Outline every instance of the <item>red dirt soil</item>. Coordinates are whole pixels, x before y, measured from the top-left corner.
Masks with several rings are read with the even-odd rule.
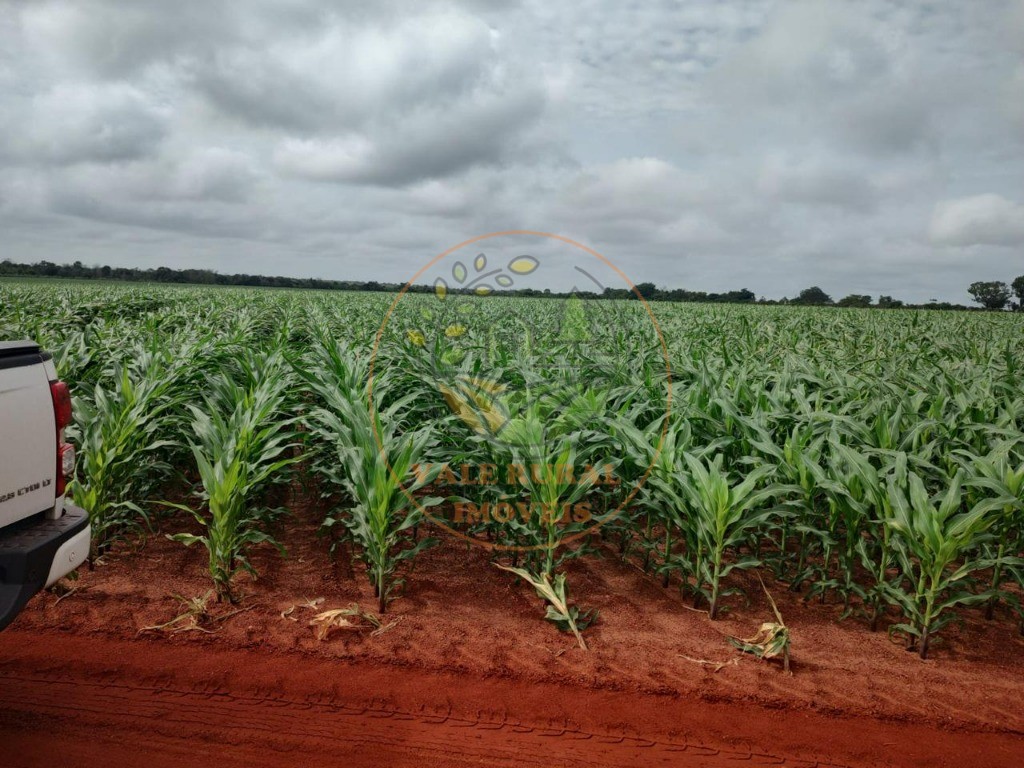
[[[926,662],[853,618],[839,623],[837,606],[809,604],[780,584],[768,583],[793,634],[793,675],[734,651],[723,635],[749,636],[771,615],[756,580],[743,583],[751,603],[733,597],[727,616],[713,624],[678,594],[609,552],[570,565],[571,596],[583,606],[601,608],[600,621],[586,633],[589,652],[542,620],[543,609],[532,591],[488,562],[488,552],[442,536],[442,545],[421,555],[386,619],[397,622],[382,634],[339,630],[320,643],[309,625],[309,599],[324,598],[317,610],[358,603],[371,611],[375,603],[363,576],[343,552],[335,562],[316,530],[317,514],[300,509],[281,535],[290,557],[263,547],[253,558],[260,580],[240,579],[243,612],[204,625],[214,633],[141,631],[181,613],[175,595],[205,594],[204,553],[155,536],[142,549],[116,551],[75,583],[77,591],[62,599],[43,593],[0,638],[0,740],[3,766],[179,765],[202,762],[222,766],[288,766],[311,762],[356,766],[558,765],[647,766],[797,765],[1016,766],[1024,765],[1024,642],[1007,616],[989,623],[972,614],[962,628],[949,627]],[[184,518],[164,521],[168,533],[189,528]],[[729,662],[719,669],[692,659]],[[215,617],[234,609],[214,605]]]

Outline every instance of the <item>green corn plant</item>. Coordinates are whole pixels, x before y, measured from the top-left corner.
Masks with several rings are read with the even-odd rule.
[[[432,427],[407,432],[401,416],[418,392],[396,400],[382,411],[371,405],[362,374],[367,371],[366,362],[355,353],[337,345],[323,344],[316,352],[307,380],[324,404],[312,409],[306,423],[318,442],[320,458],[314,466],[333,488],[346,490],[352,502],[351,510],[337,510],[324,521],[326,526],[342,525],[357,547],[378,602],[379,611],[384,614],[395,590],[405,582],[397,576],[398,567],[437,542],[428,536],[412,544],[410,534],[423,519],[424,510],[442,502],[439,497],[417,498],[413,495],[433,482],[441,466],[425,460],[435,439]],[[380,402],[389,398],[386,376],[375,382],[374,400]]]
[[[526,497],[528,514],[511,518],[508,525],[522,543],[539,548],[540,557],[536,567],[541,574],[550,579],[556,568],[566,556],[578,556],[580,551],[560,552],[562,540],[594,523],[573,519],[573,509],[601,479],[601,472],[587,471],[587,466],[593,467],[584,434],[580,432],[567,432],[559,427],[559,419],[552,421],[546,418],[539,403],[530,403],[521,415],[510,420],[503,431],[501,447],[507,449],[508,464],[520,468],[519,482]],[[572,424],[574,419],[563,414],[560,418]],[[613,466],[615,462],[603,462],[604,466]]]
[[[722,589],[722,580],[734,570],[752,568],[762,563],[757,558],[739,551],[740,546],[774,516],[782,512],[776,508],[760,508],[764,503],[777,495],[792,492],[792,488],[780,485],[758,486],[772,474],[772,468],[764,466],[754,469],[741,481],[734,484],[723,467],[723,457],[720,453],[711,462],[686,453],[685,458],[687,472],[673,493],[680,497],[678,525],[688,532],[689,549],[696,578],[695,591],[707,600],[709,619],[717,619],[721,608],[720,599],[726,594]],[[726,561],[727,552],[733,552],[733,559]]]
[[[1002,592],[1001,587],[1006,573],[1009,553],[1018,553],[1024,550],[1024,461],[1015,462],[1010,456],[1014,443],[1007,441],[999,445],[987,456],[976,456],[964,451],[957,452],[961,462],[971,474],[967,477],[966,484],[981,491],[986,491],[1005,501],[1000,515],[994,527],[995,544],[986,544],[986,553],[993,563],[990,589],[992,596],[986,606],[986,618],[991,621]]]
[[[423,510],[442,502],[438,497],[415,499],[413,494],[431,483],[437,473],[437,467],[421,472],[414,471],[434,437],[430,428],[400,434],[394,420],[384,417],[363,400],[344,403],[337,413],[320,409],[311,414],[311,422],[321,439],[334,446],[338,463],[337,470],[328,472],[327,477],[333,483],[346,489],[355,506],[348,512],[327,521],[330,526],[338,518],[358,547],[376,597],[379,611],[384,613],[395,589],[405,582],[395,575],[398,566],[436,543],[435,539],[423,538],[411,546],[404,546],[408,531],[418,525],[423,516]]]
[[[300,456],[290,454],[295,435],[291,428],[294,421],[281,416],[288,380],[279,364],[266,379],[255,387],[241,387],[224,376],[212,382],[213,395],[207,398],[205,411],[190,405],[193,416],[192,429],[196,438],[190,445],[198,469],[203,507],[195,508],[180,504],[168,505],[190,512],[205,531],[201,534],[179,533],[169,537],[188,546],[200,544],[207,550],[209,571],[219,600],[237,601],[232,583],[237,571],[242,570],[256,576],[246,554],[253,545],[269,543],[284,551],[265,528],[273,514],[261,502],[261,496],[268,485],[286,480],[285,469],[299,460]]]
[[[842,443],[834,430],[829,439],[830,457],[825,476],[819,481],[829,504],[828,535],[826,539],[825,560],[820,576],[807,596],[820,593],[823,600],[827,589],[838,592],[843,601],[843,618],[854,612],[853,597],[857,597],[869,610],[873,627],[877,625],[881,588],[892,557],[888,530],[883,521],[890,515],[885,479],[867,456]],[[866,584],[857,570],[861,563],[875,579],[874,583]],[[902,476],[906,473],[906,454],[899,452],[897,473]]]
[[[800,422],[791,429],[781,446],[777,446],[766,429],[758,428],[751,446],[775,467],[775,474],[780,480],[799,489],[788,503],[795,513],[781,516],[779,523],[779,536],[776,572],[777,577],[785,577],[791,564],[794,570],[793,587],[797,589],[809,576],[806,565],[812,537],[822,539],[827,546],[830,542],[818,520],[818,503],[822,493],[825,471],[821,464],[823,454],[824,436],[815,434],[812,423]],[[790,539],[793,534],[798,535],[796,562],[790,563],[787,556]]]
[[[177,444],[167,436],[172,434],[178,400],[173,391],[173,380],[159,359],[143,357],[132,370],[126,367],[116,367],[109,383],[96,384],[89,397],[77,397],[75,403],[75,439],[78,443],[79,458],[75,478],[69,489],[74,502],[88,512],[92,528],[91,557],[99,556],[117,539],[127,534],[143,532],[149,524],[149,512],[142,506],[172,469],[165,459],[165,450]]]
[[[369,368],[367,358],[324,336],[313,351],[312,361],[304,376],[320,403],[310,411],[306,423],[315,440],[314,470],[326,479],[331,488],[345,490],[352,504],[350,509],[336,509],[325,521],[326,527],[342,526],[355,546],[360,560],[364,563],[382,614],[396,589],[405,582],[396,574],[399,566],[438,542],[428,537],[416,541],[416,531],[427,510],[443,501],[438,497],[416,498],[416,494],[434,481],[441,465],[430,460],[436,436],[431,426],[411,431],[402,416],[422,393],[418,391],[390,402],[386,408],[378,409],[375,405],[390,400],[393,380],[389,372],[375,376],[372,405],[368,389]]]
[[[674,456],[676,445],[689,446],[692,437],[688,421],[669,421],[667,426],[665,414],[644,427],[636,407],[631,407],[610,422],[608,431],[621,458],[618,471],[624,485],[634,488],[645,475],[671,475],[674,466],[670,457]],[[618,519],[605,524],[601,533],[617,535],[619,539],[618,550],[623,559],[627,559],[643,519],[667,516],[661,500],[653,489],[648,478],[628,509],[624,510]],[[661,565],[665,578],[672,572],[672,543],[670,534]],[[648,561],[655,546],[648,537],[640,536],[640,543]]]
[[[611,430],[620,443],[624,459],[623,464],[633,485],[647,472],[652,476],[636,496],[632,506],[637,514],[624,525],[626,531],[620,551],[625,557],[627,536],[643,522],[640,545],[644,551],[643,570],[648,571],[656,552],[661,562],[654,570],[662,576],[662,587],[667,587],[674,572],[682,571],[685,582],[687,559],[675,555],[674,548],[678,542],[674,541],[675,528],[672,524],[672,512],[657,488],[658,481],[668,481],[675,471],[677,459],[692,445],[692,433],[689,421],[668,419],[666,415],[645,429],[638,429],[629,417],[620,418],[611,424]],[[662,540],[658,540],[651,534],[657,524],[664,529]]]
[[[663,418],[655,421],[645,430],[638,429],[626,419],[619,419],[612,424],[612,429],[621,442],[625,465],[632,467],[631,476],[634,484],[649,466],[651,473],[632,506],[647,519],[639,533],[646,553],[643,563],[644,571],[650,566],[653,551],[659,551],[661,563],[655,570],[662,575],[662,585],[667,587],[672,573],[680,573],[684,585],[695,576],[691,559],[693,544],[687,546],[686,536],[681,536],[680,511],[682,502],[676,492],[686,465],[685,458],[688,451],[704,457],[721,449],[729,440],[723,438],[698,448],[694,447],[691,422],[684,418],[670,418],[666,426]],[[657,525],[664,530],[660,540],[656,541],[651,533]],[[642,520],[636,518],[632,523],[639,529]],[[685,546],[683,551],[677,551],[681,543]]]
[[[897,585],[886,584],[888,599],[901,609],[906,621],[890,628],[890,632],[904,632],[908,638],[908,647],[917,648],[922,659],[927,658],[932,637],[957,617],[956,607],[983,603],[990,598],[989,592],[977,593],[972,590],[972,574],[985,567],[986,563],[973,557],[978,548],[988,537],[988,531],[996,521],[993,511],[999,509],[1002,499],[982,501],[968,511],[963,511],[962,472],[955,474],[944,492],[931,498],[918,474],[910,470],[907,476],[909,489],[902,488],[895,478],[889,477],[888,490],[893,516],[887,523],[893,530],[903,579]]]
[[[524,569],[496,564],[497,567],[515,574],[535,588],[538,596],[548,602],[545,619],[555,624],[560,630],[572,632],[582,650],[589,650],[581,633],[597,620],[599,613],[595,610],[581,612],[577,606],[569,604],[568,600],[565,574],[556,574],[553,582],[546,573],[536,574]]]
[[[877,469],[868,456],[840,443],[832,441],[832,452],[845,465],[842,482],[831,482],[829,492],[845,499],[845,503],[858,508],[862,514],[862,534],[856,538],[855,547],[860,563],[867,575],[866,584],[848,587],[847,593],[856,592],[863,600],[871,631],[876,631],[879,624],[886,592],[892,580],[890,573],[895,563],[890,522],[893,518],[893,510],[888,490],[888,477],[901,487],[907,484],[907,455],[899,451],[888,456],[881,469]],[[846,577],[851,585],[856,577],[852,574],[857,564],[851,562]]]

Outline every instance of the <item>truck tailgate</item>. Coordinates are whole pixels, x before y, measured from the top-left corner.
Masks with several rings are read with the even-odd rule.
[[[0,466],[0,528],[53,507],[55,500],[55,481],[57,453],[55,420],[47,373],[43,358],[36,345],[25,342],[0,342],[0,439],[9,447]]]

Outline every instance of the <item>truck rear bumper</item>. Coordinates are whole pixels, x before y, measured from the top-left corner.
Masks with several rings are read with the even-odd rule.
[[[65,513],[60,519],[51,520],[38,516],[19,522],[0,530],[0,631],[11,622],[32,596],[74,570],[84,562],[89,552],[90,530],[87,512],[70,504],[65,504]]]

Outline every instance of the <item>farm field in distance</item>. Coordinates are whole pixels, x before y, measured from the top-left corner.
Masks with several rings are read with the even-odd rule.
[[[59,374],[73,389],[78,463],[70,497],[90,513],[94,535],[92,565],[37,599],[0,639],[0,711],[14,713],[6,739],[30,740],[32,717],[67,717],[61,680],[46,651],[93,655],[84,666],[100,681],[131,680],[124,693],[96,692],[125,722],[94,712],[92,727],[145,729],[152,744],[175,737],[158,723],[159,691],[176,691],[194,706],[188,722],[225,717],[252,765],[284,765],[315,752],[333,716],[352,718],[352,765],[370,764],[375,757],[356,735],[378,716],[434,745],[433,764],[465,765],[500,752],[528,765],[722,765],[739,758],[789,765],[943,764],[943,753],[973,751],[984,765],[1015,765],[1024,749],[1024,652],[1024,314],[653,303],[634,301],[389,294],[11,281],[0,283],[0,340],[31,338],[53,354]],[[306,741],[266,735],[292,727],[272,718],[245,727],[248,700],[312,711]],[[381,732],[372,738],[395,765],[422,761]],[[216,749],[216,736],[190,724],[190,737]],[[841,734],[828,746],[815,741],[830,728]],[[66,735],[89,723],[67,720]]]

